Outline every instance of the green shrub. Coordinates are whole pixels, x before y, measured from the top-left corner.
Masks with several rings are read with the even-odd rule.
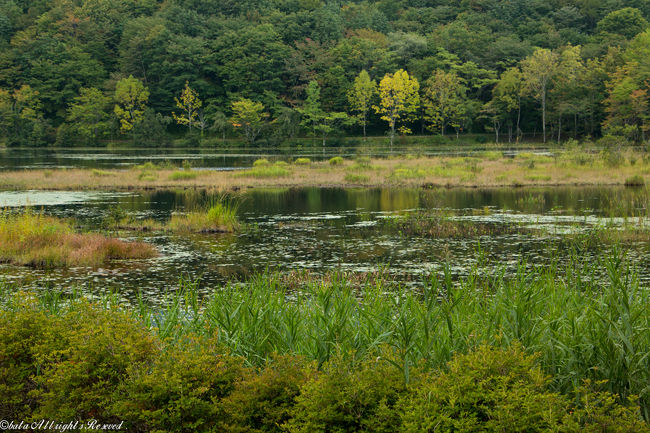
[[[189,171],[176,171],[172,173],[171,173],[169,177],[169,180],[174,180],[172,181],[181,180],[192,180],[197,178],[198,174],[197,172]]]
[[[207,340],[199,339],[187,341],[163,351],[153,363],[132,365],[116,393],[118,397],[110,407],[114,416],[126,423],[130,432],[168,432],[191,433],[199,431],[224,431],[221,426],[225,420],[219,402],[233,390],[236,382],[242,375],[242,360],[221,354],[217,346]]]
[[[345,177],[345,181],[347,182],[354,183],[364,183],[369,181],[370,180],[369,176],[362,174],[347,173]]]
[[[294,162],[294,164],[299,165],[309,165],[311,164],[311,160],[308,158],[300,157],[302,158],[297,158]]]
[[[274,166],[279,167],[287,167],[289,164],[287,162],[283,161],[276,161],[274,164]]]
[[[344,163],[344,159],[342,157],[338,156],[334,157],[333,157],[328,161],[330,165],[334,166],[338,165],[342,165]]]
[[[379,432],[393,432],[398,431],[400,420],[395,406],[405,388],[402,372],[385,360],[375,360],[365,361],[353,367],[346,361],[337,358],[324,365],[322,372],[303,386],[292,414],[294,418],[286,425],[291,433],[336,432],[374,433]]]
[[[314,363],[309,363],[303,358],[296,356],[286,355],[282,356],[272,356],[261,371],[250,369],[246,370],[242,379],[237,382],[232,393],[224,399],[223,406],[227,420],[222,431],[255,433],[270,432],[284,432],[282,425],[290,420],[292,411],[301,388],[316,372],[316,367]]]
[[[567,400],[547,390],[549,380],[536,365],[533,357],[526,355],[521,349],[514,347],[505,351],[483,346],[467,355],[457,356],[448,363],[447,371],[439,375],[431,375],[417,385],[400,403],[404,432],[432,432],[436,431],[479,432],[541,432],[552,431],[563,415]]]
[[[104,422],[114,421],[119,423],[120,419],[113,417],[109,410],[113,399],[113,394],[132,366],[150,362],[157,355],[153,337],[149,330],[135,321],[126,313],[115,310],[101,310],[85,304],[78,309],[44,322],[46,337],[33,346],[33,357],[38,361],[37,372],[32,378],[39,389],[31,395],[37,398],[40,404],[33,416],[38,419],[100,419]],[[57,335],[56,341],[49,335],[52,327]]]
[[[270,165],[270,162],[265,158],[261,158],[254,161],[253,166],[254,167],[266,166]]]

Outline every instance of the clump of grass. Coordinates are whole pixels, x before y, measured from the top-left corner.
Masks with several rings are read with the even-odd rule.
[[[148,170],[143,170],[138,176],[138,180],[143,181],[153,181],[157,180],[158,176],[156,172]]]
[[[469,238],[487,235],[498,235],[516,233],[521,233],[523,229],[513,225],[478,223],[469,221],[454,219],[449,215],[431,211],[419,211],[384,219],[382,224],[388,229],[392,229],[404,236],[424,236],[438,238]],[[489,207],[487,211],[489,215]]]
[[[345,181],[347,182],[356,183],[364,183],[369,181],[370,179],[368,175],[351,173],[347,173],[345,177]]]
[[[93,233],[80,234],[75,232],[70,224],[66,221],[29,210],[19,213],[10,213],[4,210],[0,214],[0,261],[43,268],[75,266],[98,266],[115,259],[140,259],[154,257],[157,253],[152,245],[141,242],[127,242]]]
[[[638,175],[633,176],[626,179],[624,185],[628,187],[633,187],[644,186],[645,184],[645,180],[642,176]]]
[[[97,169],[93,169],[92,171],[92,175],[96,177],[104,177],[113,176],[116,174],[115,173],[108,171]]]
[[[273,165],[257,165],[250,169],[239,172],[235,174],[235,177],[243,177],[266,178],[288,177],[291,173],[287,168],[281,166]]]
[[[482,159],[486,159],[490,161],[496,161],[502,158],[503,157],[503,153],[502,152],[494,151],[485,151],[478,154],[478,157]]]
[[[233,232],[238,230],[240,226],[237,216],[238,205],[236,203],[220,198],[201,209],[182,214],[174,213],[167,226],[172,232],[189,233],[208,233]]]
[[[276,161],[274,164],[274,166],[279,167],[288,167],[289,164],[287,162],[283,161]]]
[[[171,173],[169,177],[169,180],[174,180],[172,181],[181,180],[192,180],[197,178],[198,174],[197,172],[189,171],[176,171],[172,173]]]
[[[334,157],[333,157],[328,161],[330,165],[334,166],[341,165],[344,163],[344,159],[342,157],[338,156]]]
[[[396,168],[389,177],[392,180],[397,180],[416,179],[425,177],[427,174],[425,170],[417,168]]]
[[[267,166],[271,164],[270,163],[267,158],[262,158],[255,160],[253,164],[253,167]]]
[[[294,162],[295,165],[311,165],[311,161],[309,158],[301,157],[302,158],[297,158]]]

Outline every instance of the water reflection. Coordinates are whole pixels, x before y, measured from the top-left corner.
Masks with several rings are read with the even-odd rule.
[[[115,286],[131,297],[138,289],[151,299],[157,299],[183,276],[202,279],[206,292],[232,279],[241,279],[268,268],[282,270],[308,269],[318,274],[329,270],[372,271],[384,266],[407,284],[433,272],[439,272],[448,261],[456,275],[461,275],[478,260],[476,252],[479,247],[491,261],[492,270],[498,266],[513,267],[523,259],[531,266],[543,266],[553,260],[562,260],[570,251],[559,247],[566,230],[603,224],[620,224],[633,217],[647,221],[648,193],[646,189],[607,188],[471,189],[386,189],[289,188],[252,190],[240,195],[240,218],[248,228],[238,234],[177,236],[158,234],[120,234],[130,239],[139,238],[156,245],[161,253],[160,257],[140,262],[114,263],[104,269],[36,270],[1,264],[0,271],[4,278],[35,287],[50,285],[61,287],[80,286],[93,293],[100,293]],[[75,219],[83,228],[99,230],[110,209],[116,207],[137,218],[168,219],[173,211],[191,207],[214,198],[206,191],[170,191],[136,194],[117,194],[79,195],[71,192],[68,200],[63,200],[60,192],[39,192],[36,196],[47,213]],[[542,234],[505,233],[466,238],[440,239],[429,236],[406,236],[385,227],[384,218],[417,209],[436,209],[457,218],[484,224],[511,224],[544,229]],[[630,244],[629,256],[640,271],[644,280],[649,280],[648,245],[642,242]],[[31,192],[15,195],[2,193],[7,206],[24,204]],[[587,260],[598,260],[600,250],[581,252]]]

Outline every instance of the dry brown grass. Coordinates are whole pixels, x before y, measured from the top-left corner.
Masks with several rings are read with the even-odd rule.
[[[42,268],[59,267],[86,266],[96,267],[116,259],[140,259],[149,258],[157,255],[155,248],[151,245],[143,242],[128,242],[91,233],[85,234],[76,233],[66,221],[28,211],[17,214],[11,214],[5,211],[0,213],[0,261],[5,262]]]
[[[365,186],[385,186],[392,185],[420,187],[424,186],[473,187],[565,185],[623,185],[629,177],[638,176],[650,182],[650,165],[638,154],[634,164],[627,161],[616,167],[609,166],[596,154],[589,163],[581,165],[566,158],[551,158],[534,155],[525,155],[514,159],[502,157],[497,159],[493,156],[466,158],[450,157],[375,159],[359,164],[347,159],[342,165],[331,166],[327,161],[305,165],[292,165],[285,170],[288,174],[280,176],[256,176],[254,170],[239,172],[217,171],[205,172],[195,178],[183,179],[173,179],[174,169],[164,169],[153,172],[156,176],[143,176],[141,170],[109,171],[115,175],[97,176],[89,169],[11,171],[0,173],[0,189],[134,190],[151,189],[200,188],[216,189],[224,191],[255,187],[330,186],[349,186],[361,183]],[[363,182],[351,182],[355,179],[363,179]]]

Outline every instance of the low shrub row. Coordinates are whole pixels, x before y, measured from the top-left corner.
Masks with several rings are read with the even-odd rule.
[[[231,355],[215,338],[186,336],[173,342],[161,339],[130,313],[115,308],[106,310],[84,302],[53,315],[33,298],[22,294],[3,306],[0,317],[0,418],[26,421],[49,419],[64,421],[96,419],[105,423],[122,424],[123,431],[136,432],[482,432],[648,432],[634,401],[596,390],[599,384],[586,382],[569,395],[558,394],[550,389],[551,378],[543,374],[534,357],[526,354],[516,343],[504,349],[481,345],[465,354],[456,354],[444,368],[432,370],[414,366],[407,383],[390,347],[382,347],[376,356],[355,361],[338,354],[320,367],[298,355],[274,355],[258,367],[251,367],[244,358]]]

